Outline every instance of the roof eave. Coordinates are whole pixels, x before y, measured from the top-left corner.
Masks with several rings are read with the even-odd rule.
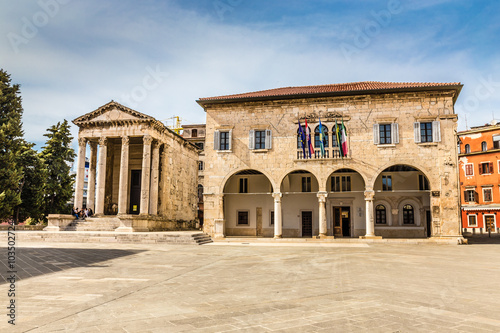
[[[457,85],[449,85],[425,87],[413,87],[397,88],[375,89],[350,91],[315,93],[281,95],[277,95],[254,97],[245,97],[241,98],[235,97],[217,99],[207,100],[203,100],[199,99],[195,101],[204,108],[208,105],[219,104],[233,103],[275,100],[283,100],[305,98],[332,97],[343,96],[369,95],[374,94],[379,94],[401,92],[410,92],[433,91],[440,90],[438,91],[455,90],[456,94],[453,98],[454,105],[461,91],[463,84],[459,84]]]

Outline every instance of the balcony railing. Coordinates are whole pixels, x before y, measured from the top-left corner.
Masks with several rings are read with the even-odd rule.
[[[334,159],[342,159],[339,149],[340,148],[326,148],[325,150],[325,154],[323,157],[320,149],[316,149],[314,150],[314,154],[309,157],[309,155],[307,151],[305,157],[302,150],[303,149],[297,150],[297,159],[302,160],[311,159],[315,160]],[[350,153],[348,156],[343,158],[349,158]]]

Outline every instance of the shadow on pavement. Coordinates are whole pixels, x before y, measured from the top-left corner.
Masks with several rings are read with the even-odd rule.
[[[133,255],[144,251],[141,250],[98,249],[51,248],[16,248],[15,263],[15,271],[17,271],[17,279],[19,280],[78,267],[106,267],[105,262],[102,266],[98,264],[111,259]],[[5,283],[11,269],[8,266],[7,248],[0,246],[0,259],[1,275],[0,284]]]
[[[500,235],[494,234],[492,234],[490,238],[487,233],[482,235],[478,235],[468,236],[464,237],[468,240],[468,244],[500,244]]]

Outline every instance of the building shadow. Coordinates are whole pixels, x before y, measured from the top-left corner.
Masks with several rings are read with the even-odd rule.
[[[488,236],[488,234],[482,234],[480,235],[472,235],[466,236],[464,237],[468,240],[468,244],[500,244],[500,235],[496,234],[491,234],[491,237]]]
[[[144,251],[142,250],[97,249],[53,248],[16,248],[15,258],[9,258],[14,260],[14,270],[16,273],[16,280],[20,280],[41,275],[52,273],[78,267],[107,267],[106,261],[122,257],[130,256]],[[0,247],[0,253],[5,254],[0,257],[1,275],[0,284],[7,283],[7,278],[13,273],[9,273],[12,269],[9,264],[9,260],[6,247]]]

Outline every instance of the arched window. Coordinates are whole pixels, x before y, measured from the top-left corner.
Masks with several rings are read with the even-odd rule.
[[[377,205],[376,208],[376,224],[385,224],[387,223],[386,216],[386,209],[384,205]]]
[[[471,145],[467,144],[465,146],[465,152],[466,154],[470,153],[470,146]]]
[[[315,138],[315,142],[314,147],[316,148],[320,148],[320,134],[319,125],[315,128],[315,132],[314,134]],[[326,126],[322,126],[324,137],[324,147],[328,147],[328,129]]]
[[[191,133],[191,137],[197,137],[197,129],[192,129]]]
[[[299,128],[297,131],[297,148],[300,149],[302,148],[301,143],[301,136]],[[304,134],[304,138],[306,135],[306,130],[305,126],[302,125],[302,129]],[[304,143],[303,143],[305,148],[307,149],[307,143],[305,139]]]
[[[484,140],[481,144],[481,150],[483,151],[487,151],[487,144]]]
[[[336,134],[336,126],[335,124],[332,128],[332,147],[338,147],[338,144]]]
[[[403,206],[403,224],[414,224],[414,210],[412,205],[411,205],[408,204]]]

